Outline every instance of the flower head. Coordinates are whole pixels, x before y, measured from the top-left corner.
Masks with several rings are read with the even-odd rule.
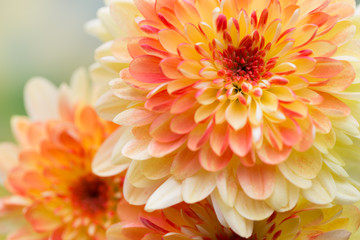
[[[112,240],[120,239],[129,240],[161,239],[168,240],[177,239],[188,240],[192,239],[205,240],[275,240],[328,239],[347,240],[351,234],[357,230],[360,224],[359,209],[353,205],[343,206],[337,205],[324,208],[318,206],[314,206],[304,201],[291,211],[280,213],[275,212],[267,219],[254,223],[254,229],[250,237],[244,238],[235,234],[230,228],[222,226],[216,217],[215,211],[208,202],[205,200],[191,205],[182,203],[162,210],[158,210],[150,213],[145,212],[142,208],[131,206],[123,200],[119,204],[118,213],[123,222],[112,225],[107,232],[107,239]]]
[[[117,220],[115,212],[117,203],[122,196],[122,188],[123,176],[119,176],[103,178],[94,175],[91,170],[92,159],[102,143],[116,130],[117,125],[100,119],[93,108],[82,97],[81,92],[86,92],[84,83],[85,77],[83,71],[78,71],[74,78],[71,89],[66,85],[62,85],[59,90],[46,80],[37,78],[30,80],[25,89],[25,101],[29,117],[13,117],[12,124],[15,136],[19,143],[17,152],[13,151],[15,160],[5,164],[7,172],[6,185],[11,195],[0,199],[0,211],[1,221],[7,223],[11,234],[9,239],[19,239],[23,237],[37,239],[105,239],[105,232],[108,227]],[[11,153],[10,145],[4,145],[2,152]],[[11,221],[16,218],[16,222]],[[19,217],[20,212],[23,216]]]
[[[94,162],[94,172],[100,175],[107,175],[111,165],[124,164],[132,160],[125,181],[124,193],[127,200],[134,204],[146,204],[146,210],[161,209],[183,201],[190,203],[198,202],[210,195],[228,224],[238,234],[247,237],[252,227],[251,221],[265,219],[275,211],[287,211],[295,206],[300,195],[317,204],[354,202],[360,199],[360,192],[350,182],[360,187],[343,167],[357,165],[357,156],[354,152],[359,143],[358,112],[359,91],[355,71],[360,54],[349,49],[359,41],[352,39],[356,29],[349,17],[354,13],[354,1],[293,1],[271,0],[266,1],[208,0],[166,0],[151,1],[135,0],[135,5],[128,1],[112,1],[108,9],[100,11],[100,18],[116,39],[106,43],[96,51],[98,62],[107,71],[117,72],[128,63],[130,67],[120,70],[120,77],[109,82],[113,92],[106,94],[98,100],[98,111],[102,116],[119,124],[130,126],[132,133],[127,137],[119,140],[116,147],[117,160]],[[130,33],[125,37],[120,37],[124,28]],[[345,153],[341,152],[343,148],[350,149]]]

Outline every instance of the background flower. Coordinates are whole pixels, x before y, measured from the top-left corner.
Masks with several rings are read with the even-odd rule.
[[[245,237],[251,233],[252,221],[265,219],[275,211],[286,211],[294,207],[300,195],[317,204],[326,204],[333,201],[345,204],[359,200],[360,192],[349,182],[353,181],[343,167],[356,163],[359,131],[358,116],[357,52],[349,50],[358,40],[352,40],[356,29],[349,18],[354,12],[355,2],[271,1],[177,1],[135,1],[135,5],[128,1],[111,1],[110,8],[104,8],[99,11],[100,22],[91,22],[90,29],[104,40],[116,38],[107,42],[96,51],[97,68],[109,74],[100,74],[104,80],[120,71],[120,77],[109,82],[113,93],[106,93],[99,99],[97,109],[102,116],[119,124],[131,126],[133,135],[119,139],[111,161],[104,159],[94,162],[94,172],[102,176],[109,176],[110,165],[131,163],[126,177],[124,190],[125,198],[132,204],[146,204],[145,210],[153,210],[167,207],[180,202],[194,203],[210,195],[220,210],[217,214],[236,232]],[[348,148],[345,155],[339,149]],[[121,38],[125,30],[130,34]],[[126,105],[128,109],[119,112]]]
[[[14,117],[12,121],[13,131],[19,145],[2,144],[1,155],[2,171],[6,173],[6,186],[11,195],[0,199],[0,223],[2,231],[8,230],[9,239],[22,239],[26,238],[39,239],[104,239],[106,229],[117,219],[115,213],[117,202],[122,196],[123,176],[104,178],[94,175],[91,170],[91,163],[95,153],[107,137],[117,129],[117,125],[100,119],[96,114],[93,108],[89,105],[91,95],[85,70],[78,70],[74,75],[70,87],[63,83],[58,90],[46,79],[36,78],[29,81],[25,88],[25,104],[29,117]],[[12,158],[4,159],[11,154]]]

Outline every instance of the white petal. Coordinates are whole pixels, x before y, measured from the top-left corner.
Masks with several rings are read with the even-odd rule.
[[[352,204],[360,200],[360,194],[359,190],[355,188],[355,187],[345,180],[339,179],[340,180],[335,180],[336,187],[336,191],[335,202],[339,204],[345,205],[346,204]]]
[[[214,189],[216,185],[216,174],[211,172],[208,172],[204,170],[203,170],[190,177],[185,179],[182,183],[182,195],[185,202],[190,203],[194,203],[200,201],[209,196]]]
[[[126,176],[125,179],[123,187],[123,192],[125,200],[134,205],[144,205],[159,185],[154,185],[147,188],[137,188],[132,185],[131,184],[127,178]]]
[[[104,177],[116,175],[124,170],[128,167],[131,160],[127,158],[116,156],[117,161],[115,163],[112,161],[112,157],[114,148],[118,143],[119,139],[121,139],[122,135],[127,131],[128,128],[120,127],[110,136],[108,137],[98,150],[93,159],[92,164],[92,170],[96,175]],[[120,160],[121,157],[121,162]]]
[[[253,221],[248,220],[241,216],[236,210],[237,209],[228,206],[222,201],[217,190],[214,193],[219,208],[227,223],[233,231],[242,237],[247,238],[251,236],[252,235],[253,227]]]
[[[51,119],[58,119],[59,115],[58,108],[58,93],[56,87],[49,81],[43,78],[36,77],[29,80],[25,87],[24,94],[24,102],[25,108],[29,116],[33,120],[41,120],[43,121]]]
[[[291,210],[296,204],[298,200],[299,194],[299,188],[293,185],[289,182],[279,173],[277,173],[276,176],[275,188],[271,196],[266,200],[267,204],[277,211],[282,212]]]
[[[79,101],[88,102],[89,97],[89,81],[88,77],[87,72],[84,68],[78,68],[73,74],[71,78],[70,85],[74,99],[75,101]]]
[[[326,170],[322,170],[316,178],[312,180],[312,185],[310,188],[306,189],[302,189],[302,195],[308,200],[313,203],[318,204],[325,204],[329,203],[334,200],[336,192],[336,185],[334,180],[331,174]]]
[[[177,181],[175,178],[171,177],[168,179],[159,187],[156,190],[151,196],[147,202],[145,208],[146,211],[151,211],[159,209],[161,209],[174,205],[183,201],[181,192],[182,190],[181,182]]]
[[[11,171],[18,163],[18,149],[16,145],[12,143],[0,143],[0,183],[3,183],[3,181],[6,177],[10,170]]]
[[[272,214],[274,210],[267,205],[263,200],[255,200],[250,198],[242,191],[238,191],[238,193],[235,204],[235,208],[238,212],[240,214],[247,219],[256,221],[261,220],[262,220],[268,217]]]

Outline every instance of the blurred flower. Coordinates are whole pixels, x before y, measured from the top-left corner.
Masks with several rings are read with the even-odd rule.
[[[158,240],[188,240],[192,239],[203,240],[243,240],[247,239],[252,240],[306,240],[310,239],[315,240],[325,239],[330,240],[344,240],[349,239],[350,235],[358,229],[360,222],[360,212],[358,208],[352,205],[344,206],[337,205],[325,208],[320,208],[315,206],[311,206],[308,202],[303,202],[292,211],[280,213],[275,212],[266,220],[255,222],[253,234],[248,238],[244,238],[237,235],[229,228],[222,226],[217,219],[213,207],[205,200],[191,205],[182,203],[162,210],[158,210],[151,213],[144,212],[141,207],[130,206],[125,201],[121,201],[118,208],[119,218],[123,220],[121,223],[115,224],[107,230],[107,240],[114,240],[120,239],[129,240],[143,240],[147,239]],[[132,216],[131,220],[128,216]]]
[[[29,117],[13,117],[12,122],[13,131],[19,145],[1,144],[1,171],[6,174],[6,186],[11,195],[0,199],[0,232],[7,232],[10,239],[105,239],[105,230],[113,223],[118,220],[115,213],[118,201],[122,196],[122,186],[123,176],[104,178],[94,175],[91,170],[91,163],[94,155],[104,141],[118,126],[100,119],[92,107],[88,105],[90,93],[88,89],[85,71],[79,70],[75,74],[70,87],[64,84],[57,90],[51,83],[44,79],[36,78],[29,81],[25,88],[25,104]],[[120,131],[116,130],[115,135]]]
[[[276,210],[282,212],[292,209],[296,204],[300,195],[317,204],[337,203],[346,204],[360,200],[359,177],[351,168],[358,167],[360,89],[356,73],[359,69],[359,40],[353,39],[356,29],[350,17],[354,12],[355,1],[294,1],[272,0],[262,1],[208,0],[190,1],[186,0],[136,1],[114,0],[98,12],[99,19],[88,24],[89,31],[106,41],[94,54],[97,61],[93,69],[102,83],[110,80],[111,92],[106,93],[98,100],[97,109],[101,117],[129,127],[132,132],[118,141],[112,159],[99,158],[94,163],[94,172],[102,177],[118,173],[110,167],[131,162],[124,182],[124,196],[132,204],[146,204],[145,210],[162,209],[180,202],[195,203],[211,195],[213,202],[219,209],[217,215],[238,234],[244,237],[251,236],[254,221],[266,219]],[[120,71],[120,77],[113,78]]]

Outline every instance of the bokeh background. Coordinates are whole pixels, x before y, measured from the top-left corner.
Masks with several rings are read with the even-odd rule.
[[[34,76],[42,76],[58,84],[63,81],[69,81],[71,74],[76,68],[81,66],[88,67],[93,61],[93,51],[100,44],[98,40],[87,34],[84,29],[84,23],[96,17],[97,9],[104,5],[102,0],[0,0],[0,141],[12,141],[9,120],[13,114],[21,115],[25,114],[23,103],[23,88],[26,81]]]

